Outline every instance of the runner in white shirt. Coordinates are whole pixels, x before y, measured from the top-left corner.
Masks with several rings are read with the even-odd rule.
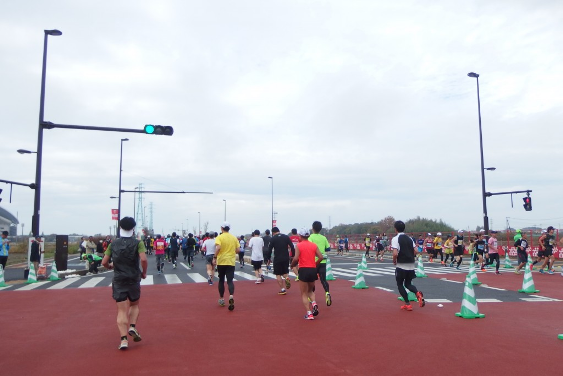
[[[213,284],[214,270],[215,264],[214,266],[215,244],[215,234],[212,230],[209,235],[209,237],[205,242],[204,240],[202,248],[206,254],[206,263],[208,278],[208,284],[211,285]]]
[[[263,250],[264,242],[260,235],[260,231],[256,229],[253,233],[253,237],[249,241],[248,245],[251,250],[251,262],[257,279],[255,283],[258,284],[264,282],[264,278],[262,274],[262,270],[261,267],[264,259],[263,254]]]

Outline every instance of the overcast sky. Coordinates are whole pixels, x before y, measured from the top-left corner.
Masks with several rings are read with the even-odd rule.
[[[533,212],[524,212],[521,194],[515,196],[513,209],[508,195],[487,199],[492,228],[505,229],[507,216],[512,227],[563,224],[562,177],[563,53],[563,7],[560,1],[342,1],[241,0],[237,1],[27,1],[5,0],[0,3],[0,45],[1,179],[30,183],[35,180],[35,155],[16,154],[17,148],[36,150],[44,29],[61,29],[63,36],[49,37],[45,111],[45,120],[57,123],[141,129],[147,123],[172,125],[176,133],[171,137],[124,133],[53,129],[44,131],[41,228],[43,233],[109,233],[118,192],[120,138],[130,138],[123,145],[123,189],[132,190],[141,182],[146,190],[213,191],[213,195],[144,194],[147,220],[152,202],[154,227],[157,233],[197,227],[199,217],[217,231],[225,213],[236,235],[270,227],[273,176],[274,208],[281,231],[308,226],[316,219],[326,226],[378,220],[388,215],[404,220],[417,216],[443,220],[456,228],[473,229],[482,223],[482,209],[476,79],[467,77],[467,72],[479,72],[485,166],[498,168],[486,174],[488,192],[532,189]],[[2,206],[19,217],[27,234],[31,227],[33,190],[14,186],[12,203],[8,203],[9,186],[3,183]],[[122,215],[133,215],[133,193],[123,193]]]

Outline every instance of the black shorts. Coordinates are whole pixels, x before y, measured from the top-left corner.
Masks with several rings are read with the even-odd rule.
[[[454,256],[463,256],[464,252],[463,248],[457,248],[457,246],[454,250]]]
[[[268,262],[272,260],[271,259],[272,253],[270,252],[264,251],[263,254],[264,258],[264,262]]]
[[[141,291],[140,290],[140,282],[135,283],[131,284],[116,284],[115,281],[112,285],[112,293],[113,299],[117,302],[122,302],[128,300],[131,302],[135,302],[139,300]]]
[[[432,248],[426,248],[425,250],[428,254],[432,254],[434,253],[434,249]]]
[[[518,251],[518,255],[517,253],[518,259],[518,264],[527,263],[528,259],[528,256],[526,252],[522,251]]]
[[[484,251],[481,251],[477,250],[476,253],[482,257],[484,256]]]
[[[553,254],[553,250],[551,249],[545,249],[544,251],[545,257],[551,257]]]
[[[208,254],[210,255],[206,255],[206,264],[210,265],[214,264],[213,263],[214,254]]]
[[[314,282],[318,279],[317,276],[317,271],[316,267],[310,268],[311,267],[307,267],[305,268],[299,268],[299,280],[305,282]]]
[[[541,251],[541,250],[537,252],[537,257],[542,258],[543,258],[547,255],[545,255],[545,251]]]
[[[251,260],[251,263],[253,267],[253,270],[260,270],[263,262],[262,260],[257,261]]]
[[[278,261],[276,260],[273,265],[273,269],[274,275],[285,275],[289,273],[289,264],[287,260]]]

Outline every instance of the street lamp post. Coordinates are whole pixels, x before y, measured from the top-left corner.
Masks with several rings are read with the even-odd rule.
[[[224,221],[226,221],[226,211],[227,203],[226,199],[223,199],[224,203]]]
[[[484,165],[483,144],[482,129],[481,118],[480,105],[479,82],[479,74],[472,72],[467,74],[469,77],[476,78],[477,88],[478,109],[479,129],[480,150],[481,168],[482,192],[483,218],[484,222],[485,238],[488,239],[489,231],[489,223],[487,211],[486,195],[485,182],[485,169]]]
[[[121,138],[120,159],[119,184],[118,205],[118,217],[117,224],[118,222],[116,237],[120,239],[120,229],[119,222],[121,218],[121,210],[122,180],[122,162],[123,146],[123,142],[125,141],[129,141],[129,139],[127,138],[123,138],[122,140]]]
[[[273,190],[274,180],[271,176],[267,178],[270,179],[271,179],[271,213],[272,211],[271,220],[271,228],[275,227],[274,224],[274,203],[273,205],[274,199],[273,201],[274,195]]]
[[[48,35],[57,36],[63,35],[61,31],[55,29],[53,30],[44,30],[44,44],[42,68],[42,74],[40,100],[39,121],[38,131],[37,146],[36,171],[35,183],[34,206],[32,221],[32,232],[34,236],[39,236],[40,214],[41,182],[42,153],[43,133],[44,111],[45,89],[47,54]]]

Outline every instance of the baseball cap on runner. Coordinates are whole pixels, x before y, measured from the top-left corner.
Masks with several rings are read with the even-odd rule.
[[[516,232],[517,233],[521,233],[522,232],[521,229],[517,229]]]
[[[439,232],[438,231],[437,236],[441,236],[442,234],[443,233]]]
[[[305,228],[303,228],[299,230],[298,233],[301,236],[306,237],[310,236],[310,230]]]
[[[462,233],[465,231],[461,229],[457,231],[459,232],[457,233]]]
[[[427,233],[428,236],[431,236],[431,233]]]
[[[225,222],[222,223],[221,227],[224,228],[229,227],[230,229],[230,223],[225,221]]]

